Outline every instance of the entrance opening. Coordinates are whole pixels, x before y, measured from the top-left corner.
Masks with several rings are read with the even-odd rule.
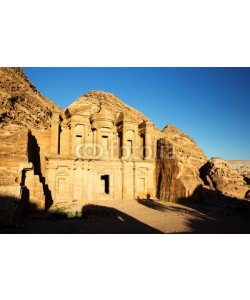
[[[109,175],[102,175],[101,177],[102,185],[103,189],[102,187],[102,192],[106,193],[104,194],[109,194]]]

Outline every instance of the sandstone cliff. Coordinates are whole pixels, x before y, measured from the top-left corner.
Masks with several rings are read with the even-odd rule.
[[[248,178],[248,165],[243,167],[242,164],[233,164],[235,171],[229,163],[222,159],[217,158],[213,158],[208,161],[204,154],[190,137],[183,133],[172,125],[169,125],[164,128],[163,132],[165,136],[164,143],[164,155],[160,162],[157,162],[157,168],[159,181],[158,196],[165,201],[177,202],[181,199],[190,197],[207,199],[213,197],[217,198],[216,193],[212,193],[207,190],[215,191],[226,196],[240,199],[249,198],[249,192],[250,188]],[[169,148],[173,152],[169,156]],[[241,175],[237,172],[240,171]]]
[[[45,165],[45,155],[50,152],[47,141],[50,136],[50,128],[52,120],[52,115],[54,111],[62,112],[62,110],[39,92],[29,80],[21,68],[0,68],[0,172],[0,216],[9,215],[9,220],[1,218],[4,224],[11,224],[19,212],[20,204],[26,201],[39,207],[44,209],[45,201],[44,189],[45,183],[44,177]],[[8,207],[7,203],[16,203]]]
[[[167,125],[162,131],[165,137],[164,142],[162,156],[157,164],[157,176],[159,181],[158,192],[158,197],[161,199],[166,201],[177,202],[182,198],[189,197],[193,195],[196,189],[204,183],[200,177],[200,168],[207,162],[207,158],[191,138],[172,125]]]
[[[169,124],[162,131],[166,138],[167,142],[173,145],[175,150],[175,154],[179,161],[180,169],[184,171],[180,173],[188,172],[186,173],[190,174],[199,175],[199,170],[202,165],[207,162],[207,158],[203,152],[192,139],[186,134],[182,132],[173,125]]]
[[[2,159],[1,167],[8,166],[7,161],[11,160],[13,166],[14,160],[17,166],[22,161],[26,160],[34,163],[31,157],[30,152],[36,152],[39,156],[40,154],[39,161],[44,172],[45,166],[44,160],[45,155],[49,153],[50,128],[52,123],[52,115],[56,112],[63,113],[63,110],[41,94],[29,80],[21,68],[0,68],[0,140],[1,142],[0,155]],[[35,140],[36,147],[31,147],[30,140]]]
[[[35,129],[48,128],[51,124],[51,117],[54,110],[63,111],[47,98],[41,95],[41,94],[29,80],[21,68],[5,68],[0,68],[0,125],[2,127],[6,124],[14,124],[29,128],[37,128]]]

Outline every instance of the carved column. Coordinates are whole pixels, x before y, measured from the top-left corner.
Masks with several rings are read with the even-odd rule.
[[[71,154],[74,155],[75,155],[75,124],[71,124]]]
[[[134,159],[138,159],[142,158],[140,156],[140,137],[138,131],[138,129],[135,129],[134,136],[134,142],[133,157]]]
[[[113,159],[119,159],[119,141],[118,134],[116,130],[114,130],[114,133],[113,131],[111,141],[110,143],[111,147],[110,156],[111,154],[110,158]]]
[[[151,128],[147,127],[146,126],[145,137],[145,144],[146,148],[145,155],[145,159],[152,159],[153,154],[154,150],[152,146],[152,145]]]
[[[51,134],[50,151],[51,154],[58,154],[59,152],[59,128],[60,118],[60,114],[56,112],[54,112],[52,118]]]
[[[70,153],[69,149],[70,141],[70,129],[65,125],[61,128],[60,143],[60,155],[69,155]]]
[[[96,153],[97,148],[96,150],[97,147],[96,146],[97,138],[97,131],[95,130],[93,130],[92,141],[93,156],[95,158],[97,154]]]

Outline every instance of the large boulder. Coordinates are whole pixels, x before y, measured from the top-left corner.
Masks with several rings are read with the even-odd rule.
[[[220,158],[211,158],[207,163],[202,169],[203,176],[207,176],[212,182],[215,189],[223,194],[231,197],[235,197],[239,199],[243,199],[250,187],[246,183],[243,176],[238,173],[237,171],[233,170],[231,166],[227,161]]]

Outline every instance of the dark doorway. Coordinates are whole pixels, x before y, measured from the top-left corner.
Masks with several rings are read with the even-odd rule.
[[[102,174],[101,179],[103,182],[104,192],[105,194],[109,194],[109,175],[103,175]]]

